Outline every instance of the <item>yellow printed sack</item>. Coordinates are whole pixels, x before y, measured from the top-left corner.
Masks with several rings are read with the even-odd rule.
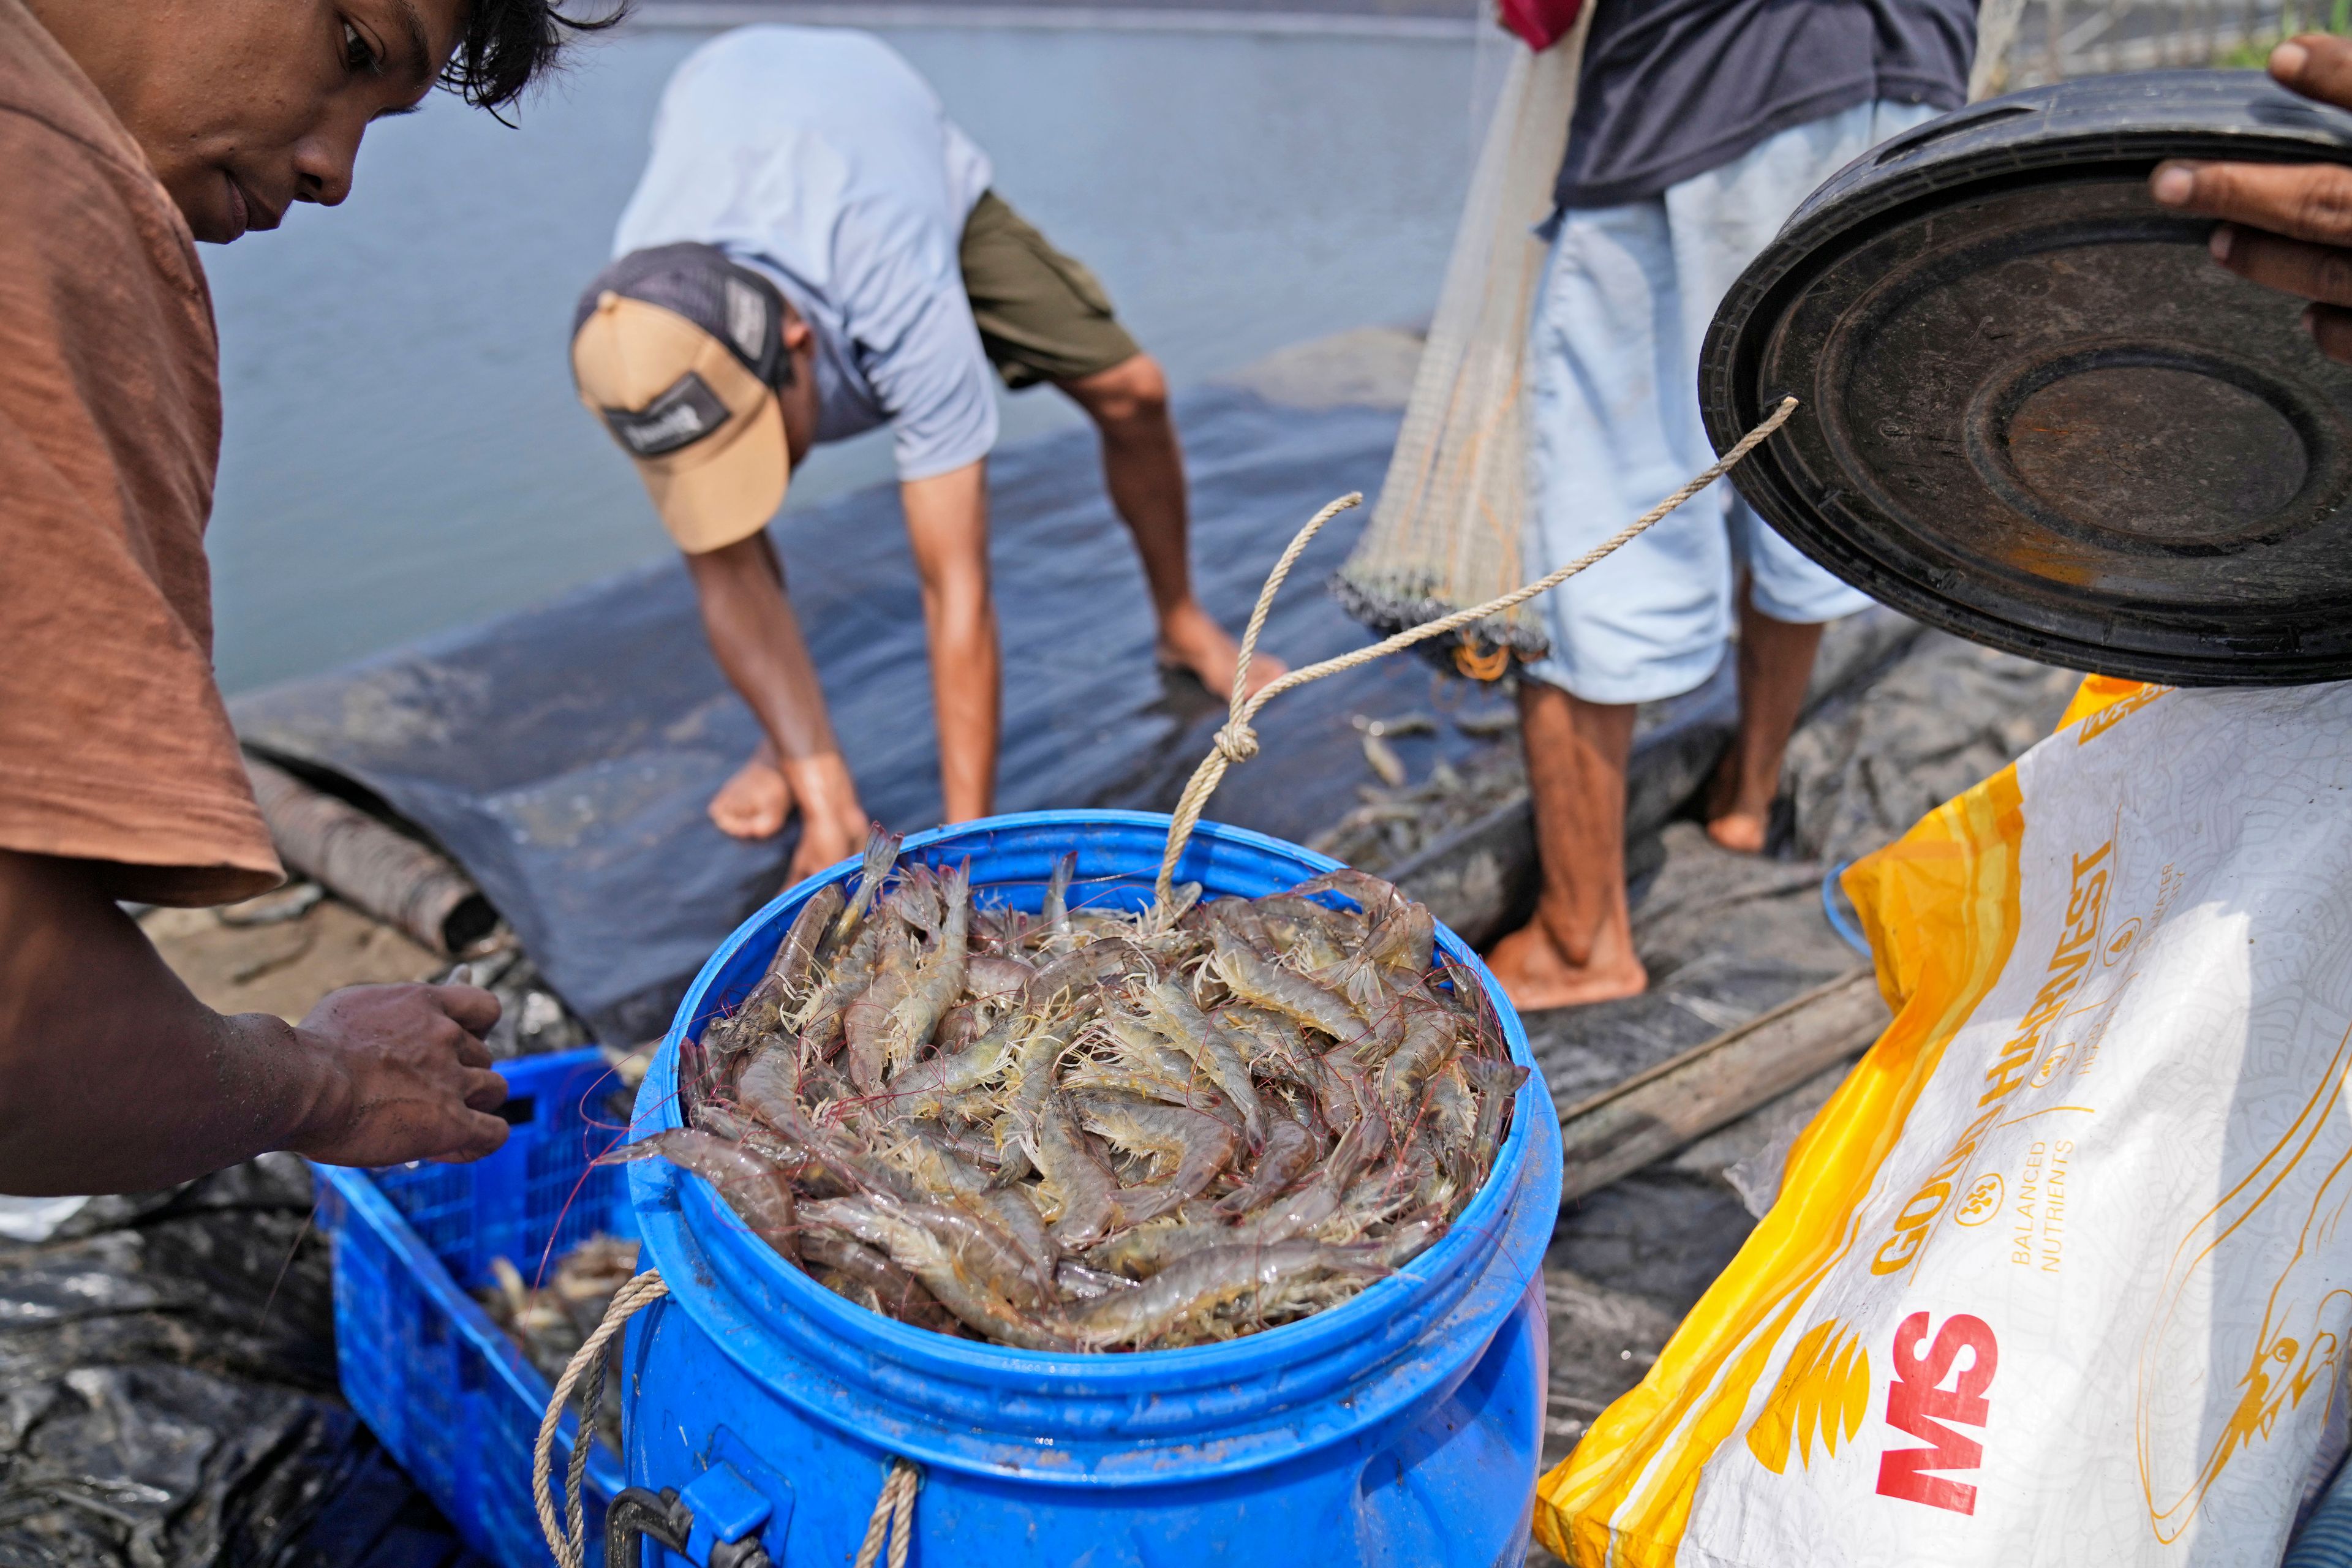
[[[2273,690],[2184,690],[2089,681],[2060,731],[1844,876],[1866,922],[1895,1020],[1790,1152],[1780,1196],[1637,1387],[1612,1405],[1539,1489],[1538,1536],[1573,1563],[1797,1568],[1801,1564],[2275,1563],[2343,1381],[2352,1312],[2352,684]]]

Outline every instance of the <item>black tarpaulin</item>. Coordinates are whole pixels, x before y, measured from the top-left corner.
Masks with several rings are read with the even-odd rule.
[[[778,890],[790,839],[746,845],[719,835],[704,816],[708,798],[757,742],[756,726],[709,657],[686,575],[674,557],[488,625],[451,633],[349,668],[248,695],[232,705],[241,733],[258,751],[356,784],[434,837],[475,877],[564,1000],[615,1042],[656,1035],[700,963],[743,917]],[[1004,716],[999,809],[1110,805],[1167,808],[1223,719],[1223,702],[1154,668],[1149,602],[1129,541],[1105,500],[1092,432],[1074,432],[1005,449],[992,459],[992,573],[1003,641]],[[932,826],[940,810],[919,599],[893,486],[880,487],[783,516],[773,533],[866,809],[894,829]],[[1284,406],[1238,388],[1212,386],[1177,400],[1192,485],[1193,554],[1203,602],[1237,629],[1264,576],[1294,531],[1333,496],[1378,486],[1398,424],[1391,408]],[[1211,816],[1300,839],[1339,818],[1370,778],[1349,716],[1430,707],[1432,675],[1417,661],[1391,660],[1279,698],[1261,721],[1265,751],[1227,778]],[[1361,646],[1364,636],[1319,589],[1360,529],[1361,510],[1329,526],[1294,574],[1263,643],[1295,664]],[[1477,743],[1450,732],[1406,750],[1415,768]]]

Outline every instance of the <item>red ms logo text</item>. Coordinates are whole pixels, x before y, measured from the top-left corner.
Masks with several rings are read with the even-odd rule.
[[[1930,1314],[1923,1310],[1906,1318],[1896,1330],[1891,1356],[1895,1376],[1889,1384],[1885,1414],[1888,1425],[1928,1446],[1892,1448],[1882,1453],[1876,1491],[1880,1494],[1966,1515],[1974,1513],[1976,1487],[1935,1472],[1975,1471],[1981,1466],[1982,1442],[1954,1428],[1985,1428],[1990,1415],[1989,1392],[1999,1363],[1995,1334],[1981,1319],[1962,1313],[1948,1317],[1930,1337]]]

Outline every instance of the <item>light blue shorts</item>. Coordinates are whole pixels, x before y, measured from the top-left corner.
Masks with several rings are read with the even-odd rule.
[[[1612,207],[1568,211],[1553,245],[1532,327],[1528,576],[1541,575],[1597,545],[1715,460],[1696,405],[1698,354],[1706,326],[1728,289],[1807,195],[1875,142],[1937,116],[1929,106],[1876,101],[1782,132],[1731,163],[1671,187],[1661,196]],[[1723,481],[1538,602],[1552,647],[1527,674],[1596,703],[1634,703],[1675,696],[1703,685],[1720,661],[1732,627],[1735,572],[1748,569],[1755,608],[1777,621],[1813,625],[1859,611],[1871,602],[1783,541]]]

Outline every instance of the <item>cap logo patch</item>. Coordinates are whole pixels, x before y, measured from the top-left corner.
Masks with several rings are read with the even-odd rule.
[[[720,428],[730,417],[729,411],[698,374],[689,371],[641,411],[604,408],[601,413],[618,441],[635,456],[641,458],[665,456],[695,443]]]

